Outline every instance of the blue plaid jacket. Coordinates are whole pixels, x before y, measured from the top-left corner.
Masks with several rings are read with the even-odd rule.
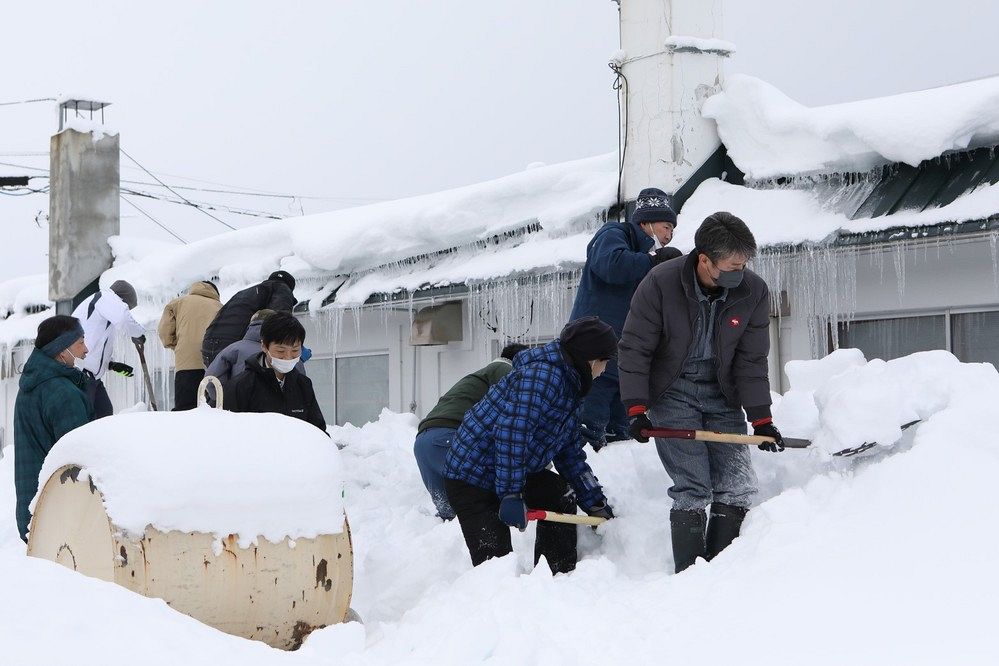
[[[524,351],[516,355],[511,372],[490,388],[482,400],[466,413],[446,456],[444,475],[496,493],[500,497],[522,491],[528,474],[539,472],[553,461],[557,471],[574,487],[579,506],[591,508],[605,501],[602,489],[587,463],[580,436],[577,412],[581,402],[579,373],[563,358],[560,342],[554,341],[541,347]]]

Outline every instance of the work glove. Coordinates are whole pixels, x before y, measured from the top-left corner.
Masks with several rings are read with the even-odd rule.
[[[666,261],[682,256],[682,252],[678,249],[673,247],[665,246],[656,250],[652,256],[652,262],[653,266],[657,265]]]
[[[527,508],[525,502],[520,494],[510,494],[503,497],[501,501],[498,516],[502,522],[511,527],[517,527],[521,532],[525,531],[528,523],[527,516]]]
[[[300,358],[301,362],[304,363],[308,361],[312,356],[312,350],[304,345],[302,347]]]
[[[654,428],[644,408],[636,407],[629,411],[629,425],[628,432],[631,437],[637,441],[643,443],[647,443],[649,438],[641,434],[641,430],[650,430]]]
[[[146,336],[144,334],[137,337],[135,337],[131,338],[134,344],[141,346],[145,344],[146,340]]]
[[[583,510],[590,516],[604,518],[609,520],[614,518],[615,516],[611,506],[604,500],[603,502],[591,508]]]
[[[134,376],[134,368],[128,364],[112,361],[108,365],[109,370],[125,377],[130,378]]]
[[[768,418],[753,422],[754,435],[761,436],[771,437],[775,439],[775,443],[771,444],[762,444],[758,446],[759,450],[770,452],[780,452],[784,451],[783,438],[780,432],[772,422],[772,419]]]

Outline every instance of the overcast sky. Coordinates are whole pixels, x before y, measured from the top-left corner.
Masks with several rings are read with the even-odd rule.
[[[139,2],[58,2],[6,3],[0,23],[1,102],[71,93],[111,100],[106,119],[120,132],[122,148],[171,184],[212,188],[211,183],[323,198],[288,200],[183,191],[188,197],[283,215],[312,212],[440,190],[502,176],[537,161],[552,163],[616,150],[617,115],[607,58],[618,46],[617,5],[610,0],[503,0],[498,2],[370,0],[363,2],[174,2],[154,8]],[[995,74],[994,31],[999,22],[999,4],[985,0],[841,0],[833,4],[791,0],[729,1],[725,11],[725,37],[739,47],[728,68],[762,77],[804,104],[826,104],[906,91]],[[48,209],[45,195],[0,198],[0,220],[8,241],[0,246],[0,280],[46,269],[47,229],[35,222],[36,211]],[[0,162],[47,169],[48,139],[57,122],[52,103],[0,107]],[[219,222],[180,206],[135,198],[143,208],[185,238],[194,239],[226,230]],[[170,236],[123,203],[123,232],[171,241]],[[123,159],[122,177],[146,181],[150,178]],[[226,221],[241,227],[262,219],[218,213]],[[39,174],[20,167],[0,166],[0,175]]]

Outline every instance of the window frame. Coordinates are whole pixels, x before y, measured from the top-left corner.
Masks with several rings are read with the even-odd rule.
[[[956,315],[999,312],[999,304],[965,307],[900,310],[887,311],[880,313],[869,313],[849,318],[850,319],[839,323],[848,326],[854,322],[873,321],[880,321],[920,317],[943,316],[944,320],[945,350],[953,354],[953,337],[952,332],[953,324],[952,317]],[[838,324],[835,329],[836,348],[842,348],[843,344],[840,328]]]

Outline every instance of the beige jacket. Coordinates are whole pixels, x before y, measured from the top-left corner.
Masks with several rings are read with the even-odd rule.
[[[201,353],[202,342],[207,328],[221,307],[219,294],[205,282],[195,282],[189,290],[188,295],[172,300],[165,308],[158,327],[158,334],[164,346],[175,351],[176,363],[176,370],[203,370],[204,366]]]

